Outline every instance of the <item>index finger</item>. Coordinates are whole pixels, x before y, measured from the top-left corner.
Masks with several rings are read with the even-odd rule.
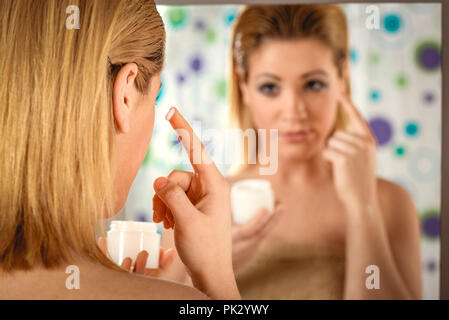
[[[166,120],[168,120],[173,128],[177,133],[178,137],[188,154],[189,160],[194,168],[195,172],[202,173],[209,173],[218,171],[215,165],[205,149],[204,145],[196,135],[188,122],[186,121],[175,107],[171,107],[169,111],[166,116]]]
[[[352,103],[346,95],[342,93],[340,97],[340,100],[342,104],[344,111],[348,114],[349,118],[350,125],[354,128],[355,132],[364,135],[369,135],[374,141],[378,141],[375,136],[370,127],[357,109]]]

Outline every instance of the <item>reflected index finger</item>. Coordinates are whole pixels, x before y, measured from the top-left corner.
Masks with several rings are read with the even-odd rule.
[[[361,114],[346,95],[342,93],[340,97],[340,100],[342,104],[343,109],[345,110],[349,117],[349,121],[355,132],[361,134],[370,136],[377,144],[377,140],[373,132],[368,124]]]
[[[218,171],[214,163],[208,154],[204,146],[200,140],[194,132],[190,125],[183,117],[180,113],[175,107],[171,107],[166,116],[166,120],[169,121],[172,127],[177,133],[178,137],[187,153],[190,161],[195,171],[199,173],[206,172],[211,170]]]

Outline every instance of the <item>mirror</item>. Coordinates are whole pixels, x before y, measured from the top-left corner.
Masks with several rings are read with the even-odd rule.
[[[405,189],[413,201],[419,221],[420,238],[418,242],[421,265],[411,269],[421,269],[422,299],[439,299],[440,243],[441,128],[442,98],[441,49],[442,39],[441,4],[347,4],[339,5],[346,17],[349,40],[348,54],[351,100],[369,125],[377,140],[375,173],[379,176]],[[235,159],[232,153],[236,149],[229,124],[231,80],[232,31],[242,7],[238,5],[195,5],[181,6],[159,5],[158,9],[164,20],[167,32],[167,54],[162,79],[162,88],[157,99],[156,123],[150,148],[129,195],[122,217],[131,220],[151,221],[153,188],[152,183],[156,177],[168,174],[172,169],[191,170],[177,138],[163,118],[172,105],[177,106],[192,125],[223,174],[228,175],[233,183],[232,173],[235,168]],[[346,263],[335,250],[321,250],[319,254],[327,256],[325,260],[301,247],[300,255],[308,263],[300,269],[318,285],[307,284],[305,278],[296,278],[313,294],[326,298],[335,296],[325,288],[327,280],[336,291],[343,289],[332,278],[343,275]],[[288,243],[300,241],[316,242],[342,238],[340,220],[310,208],[310,212],[298,212],[298,224],[315,231],[305,236],[297,236],[292,229],[284,229],[291,233]],[[267,265],[265,270],[252,269],[242,282],[249,297],[257,297],[252,290],[268,290],[272,283],[264,287],[263,282],[288,281],[272,277],[279,265]],[[287,80],[261,79],[259,89],[273,96]],[[269,252],[271,259],[263,257],[267,263],[274,260],[288,262],[286,251],[291,252],[293,247],[276,246]],[[310,101],[315,101],[317,93],[327,80],[321,74],[308,82]],[[278,116],[271,110],[264,111],[260,113],[259,123],[267,123]],[[408,236],[409,224],[399,225],[388,230],[399,230]],[[394,248],[395,259],[407,259],[407,252],[400,253],[400,248]],[[323,208],[319,197],[310,200],[318,208]],[[279,171],[285,163],[281,159],[268,157],[268,162],[278,159]],[[283,218],[294,213],[291,204]],[[395,233],[388,233],[388,240],[395,241]],[[285,52],[277,50],[272,57],[282,56]],[[289,140],[302,139],[292,132]],[[303,199],[298,191],[298,208]],[[271,56],[264,56],[259,62],[267,61]],[[279,72],[285,69],[285,61],[280,66]],[[283,222],[279,221],[277,237]],[[313,272],[313,268],[321,270],[322,274]],[[275,174],[262,177],[270,180]],[[311,43],[308,50],[313,50],[315,44]],[[283,272],[293,272],[284,266]],[[284,225],[294,218],[285,219]],[[290,190],[288,195],[294,194],[296,190]],[[288,287],[287,282],[278,285]],[[402,203],[395,203],[398,209]],[[270,241],[278,239],[274,235]],[[285,298],[293,298],[286,293]],[[311,204],[303,207],[312,208]]]

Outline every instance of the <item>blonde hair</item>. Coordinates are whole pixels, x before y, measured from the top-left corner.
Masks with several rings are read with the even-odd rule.
[[[0,155],[0,176],[3,182],[0,186],[0,268],[6,271],[17,269],[29,269],[39,264],[49,268],[56,267],[71,257],[71,251],[86,256],[109,267],[121,270],[104,255],[97,245],[95,235],[98,220],[114,215],[114,149],[115,125],[112,110],[112,86],[115,74],[122,63],[135,62],[139,68],[135,84],[140,92],[145,93],[152,75],[161,71],[163,65],[165,45],[164,25],[152,0],[18,0],[14,1],[0,1],[0,63],[3,67],[0,89]],[[70,4],[79,7],[80,29],[66,28],[66,9]]]
[[[231,51],[231,74],[230,97],[231,106],[230,113],[231,125],[243,130],[250,129],[255,129],[249,110],[244,104],[239,84],[240,80],[247,81],[249,67],[248,62],[250,55],[261,46],[263,42],[272,39],[282,39],[289,40],[305,38],[317,38],[331,48],[335,65],[336,65],[340,76],[344,75],[344,67],[348,54],[348,39],[346,21],[343,11],[336,5],[323,4],[315,5],[301,5],[257,5],[245,6],[239,14],[233,27]],[[347,119],[340,106],[338,108],[337,117],[334,129],[346,127]],[[245,164],[249,164],[247,150],[245,147]],[[349,77],[346,73],[346,85],[349,92]],[[241,170],[245,165],[234,167],[234,171]],[[244,73],[239,74],[238,70]]]

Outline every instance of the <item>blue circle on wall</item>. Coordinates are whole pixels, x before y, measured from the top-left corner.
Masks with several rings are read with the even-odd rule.
[[[353,46],[350,50],[350,60],[352,64],[356,64],[358,60],[358,55],[357,51]]]
[[[425,40],[427,41],[422,41],[416,46],[415,51],[415,61],[421,70],[430,72],[435,71],[439,69],[441,62],[440,44],[436,41],[430,40]]]
[[[421,229],[424,236],[428,239],[435,240],[433,239],[438,239],[440,234],[440,214],[439,210],[435,209],[426,209],[421,215]]]
[[[376,102],[380,100],[381,95],[379,90],[377,89],[371,89],[369,93],[369,97],[371,102]]]
[[[224,15],[224,22],[226,26],[230,26],[234,22],[237,15],[237,11],[233,9],[234,10],[228,10]]]
[[[386,32],[391,33],[396,33],[400,29],[402,24],[402,20],[400,16],[396,14],[392,13],[385,16],[384,15],[383,22],[383,26]]]
[[[381,18],[381,31],[376,31],[370,32],[370,35],[373,40],[376,41],[379,46],[386,49],[399,50],[403,48],[408,45],[413,37],[413,26],[412,19],[404,10],[399,14],[395,12],[390,11],[385,13]]]
[[[178,73],[177,76],[177,83],[180,85],[184,84],[186,80],[186,78],[182,73]]]
[[[149,215],[145,212],[143,211],[139,211],[136,218],[136,221],[145,222],[149,221],[148,218]]]
[[[368,123],[370,126],[373,132],[376,137],[379,146],[383,146],[387,144],[391,141],[393,135],[393,131],[392,126],[389,120],[383,117],[374,117],[369,120]]]
[[[430,91],[427,91],[423,93],[423,101],[428,107],[428,105],[432,105],[435,100],[435,95],[434,93]]]
[[[201,71],[203,69],[204,65],[204,63],[202,57],[198,54],[196,54],[190,59],[190,63],[189,63],[191,70],[197,73]]]
[[[428,260],[425,265],[427,271],[431,273],[435,272],[437,270],[438,266],[435,260],[431,259],[432,260]]]
[[[196,29],[200,31],[204,30],[205,26],[205,25],[204,21],[200,20],[197,20],[195,23],[195,29]]]
[[[412,137],[416,136],[419,132],[419,124],[413,121],[409,121],[411,122],[407,122],[405,126],[405,132],[407,136]]]

